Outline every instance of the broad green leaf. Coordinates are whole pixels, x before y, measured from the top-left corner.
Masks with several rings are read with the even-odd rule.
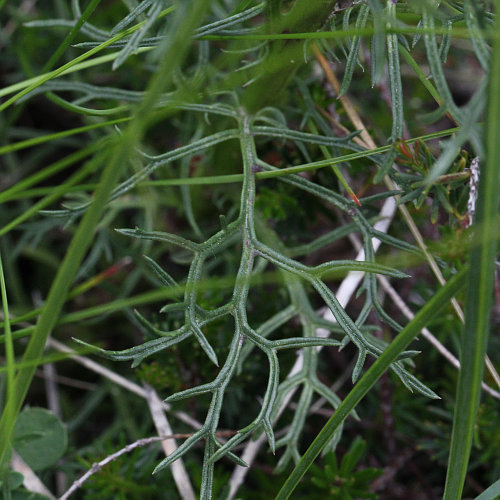
[[[20,413],[16,421],[13,434],[13,447],[30,467],[34,470],[42,470],[55,465],[65,452],[67,444],[67,435],[65,427],[61,421],[51,412],[42,408],[27,408]]]

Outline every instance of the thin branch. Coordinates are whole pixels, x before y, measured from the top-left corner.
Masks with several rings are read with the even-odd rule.
[[[94,474],[100,470],[105,466],[123,455],[130,452],[139,447],[143,447],[160,441],[175,439],[186,439],[192,436],[192,433],[181,433],[165,436],[156,436],[140,439],[128,445],[114,453],[108,456],[99,462],[94,463],[89,470],[78,479],[71,486],[58,500],[66,500],[90,478]],[[221,431],[216,433],[219,436],[231,436],[237,433],[234,431]]]

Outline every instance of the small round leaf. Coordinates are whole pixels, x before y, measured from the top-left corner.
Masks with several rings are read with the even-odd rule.
[[[29,408],[20,413],[16,421],[13,438],[13,446],[26,463],[34,470],[39,470],[47,468],[55,464],[63,454],[66,448],[67,442],[67,434],[66,429],[61,421],[52,413],[46,409],[38,408]]]

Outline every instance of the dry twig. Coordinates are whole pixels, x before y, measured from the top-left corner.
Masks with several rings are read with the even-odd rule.
[[[139,447],[143,447],[160,441],[175,439],[188,439],[192,434],[190,433],[183,433],[179,434],[174,434],[166,436],[156,436],[140,439],[126,446],[98,462],[93,464],[90,469],[71,485],[71,487],[57,500],[66,500],[90,478],[94,474],[100,470],[105,466],[125,454],[130,452]],[[235,434],[235,431],[222,431],[217,433],[218,436],[231,436]]]

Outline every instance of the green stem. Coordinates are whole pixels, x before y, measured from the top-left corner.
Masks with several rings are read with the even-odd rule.
[[[70,71],[75,71],[78,64],[83,62],[93,55],[101,51],[110,45],[132,33],[138,30],[144,23],[142,22],[118,34],[106,41],[84,53],[55,70],[25,81],[20,83],[15,86],[6,87],[0,91],[0,96],[10,92],[11,88],[22,88],[22,90],[0,105],[0,112],[4,110],[34,89],[46,82]],[[162,12],[165,15],[175,10],[174,6]],[[106,56],[108,61],[110,56],[115,56],[110,60],[114,60],[118,56],[120,52]],[[84,68],[83,65],[79,67]]]

